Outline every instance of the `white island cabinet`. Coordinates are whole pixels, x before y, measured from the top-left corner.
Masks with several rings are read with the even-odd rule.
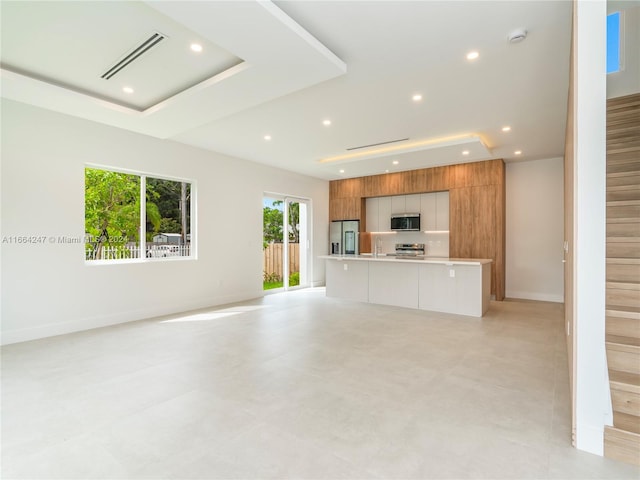
[[[327,259],[326,270],[326,296],[344,298],[358,301],[479,317],[483,316],[489,308],[491,280],[491,260],[485,259],[413,258],[401,258],[390,256],[373,257],[369,255],[347,256],[323,256]]]

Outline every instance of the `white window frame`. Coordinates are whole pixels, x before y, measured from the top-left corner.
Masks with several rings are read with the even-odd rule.
[[[127,259],[110,259],[88,260],[85,254],[85,266],[141,263],[184,261],[197,260],[197,186],[195,180],[182,177],[177,177],[134,170],[90,163],[85,163],[83,170],[83,178],[85,178],[84,169],[88,168],[93,169],[138,176],[140,180],[140,206],[139,245],[140,257]],[[146,257],[146,182],[147,178],[190,183],[190,222],[189,229],[190,243],[189,256],[163,257]],[[84,202],[84,187],[83,189],[83,233],[85,229],[86,206]],[[84,242],[81,248],[85,248]]]

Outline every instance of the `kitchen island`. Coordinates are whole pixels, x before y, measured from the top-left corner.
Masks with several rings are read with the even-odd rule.
[[[358,301],[479,317],[483,316],[489,308],[491,281],[491,259],[466,259],[392,256],[388,255],[375,256],[366,255],[328,255],[319,257],[326,259],[326,296],[350,299]]]

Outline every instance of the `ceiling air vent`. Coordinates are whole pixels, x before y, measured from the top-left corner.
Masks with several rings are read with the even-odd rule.
[[[393,140],[376,143],[372,144],[359,146],[355,147],[351,147],[346,149],[348,151],[354,150],[371,147],[383,145],[400,142],[409,140],[409,137],[406,138]]]
[[[167,37],[159,32],[155,32],[148,38],[139,45],[135,47],[121,59],[108,69],[105,73],[101,75],[101,78],[108,80],[141,56],[153,48]]]

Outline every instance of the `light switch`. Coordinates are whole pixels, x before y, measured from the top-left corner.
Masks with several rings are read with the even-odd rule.
[[[346,263],[344,263],[343,266],[344,271],[347,271],[348,269],[348,264]]]
[[[455,271],[454,269],[450,269],[449,272],[449,277],[454,278],[455,276]]]

